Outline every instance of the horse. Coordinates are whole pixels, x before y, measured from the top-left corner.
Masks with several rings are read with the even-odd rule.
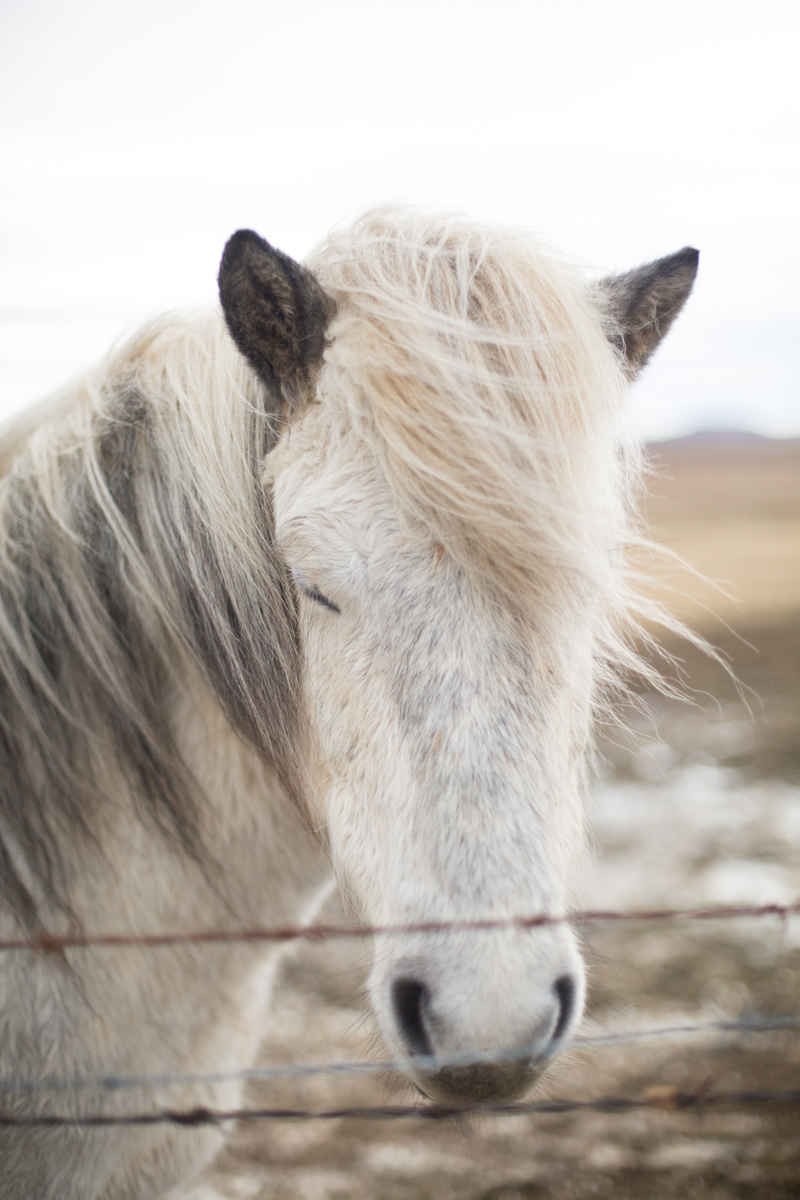
[[[646,604],[621,552],[634,536],[642,459],[624,420],[625,394],[690,294],[699,256],[690,248],[618,276],[592,280],[532,236],[445,215],[382,208],[333,233],[302,265],[246,229],[229,239],[219,267],[219,309],[160,318],[6,433],[0,447],[0,939],[30,938],[30,946],[0,953],[0,1076],[8,1081],[170,1072],[235,1074],[255,1061],[261,1019],[283,951],[276,943],[234,941],[143,949],[134,938],[155,933],[310,923],[336,877],[358,923],[397,930],[376,938],[368,993],[384,1042],[425,1097],[460,1105],[519,1098],[567,1043],[582,1015],[586,983],[578,936],[567,919],[584,867],[584,807],[595,714],[636,659],[634,636]],[[147,1200],[186,1193],[222,1145],[220,1129],[169,1124],[18,1126],[0,1122],[1,1200]],[[0,1116],[117,1116],[193,1107],[236,1109],[242,1082],[225,1079],[130,1091],[2,1089]],[[121,935],[114,946],[53,944],[73,932]],[[547,918],[528,930],[512,924],[520,914]],[[432,937],[419,926],[452,922]]]

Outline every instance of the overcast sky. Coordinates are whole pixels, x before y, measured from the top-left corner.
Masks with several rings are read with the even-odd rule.
[[[95,0],[5,0],[0,9],[0,412],[34,399],[97,357],[117,334],[165,308],[213,299],[217,262],[226,237],[240,225],[253,226],[285,251],[300,257],[336,223],[374,203],[399,201],[438,206],[536,229],[592,268],[620,270],[692,243],[701,249],[700,277],[691,303],[635,392],[635,419],[644,436],[668,436],[704,427],[745,427],[772,434],[800,434],[800,69],[799,0],[668,0],[424,0],[400,4],[361,0],[228,1],[142,0],[131,6]]]

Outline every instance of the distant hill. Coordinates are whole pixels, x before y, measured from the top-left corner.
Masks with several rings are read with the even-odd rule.
[[[800,437],[788,438],[774,438],[744,430],[701,430],[679,438],[658,440],[647,443],[647,450],[652,456],[668,459],[679,456],[697,456],[710,455],[716,458],[728,454],[738,457],[752,453],[757,456],[787,457],[800,453]]]

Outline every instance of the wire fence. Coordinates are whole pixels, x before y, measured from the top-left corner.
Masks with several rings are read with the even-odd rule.
[[[282,1108],[244,1107],[228,1110],[199,1107],[184,1109],[161,1108],[139,1112],[0,1113],[0,1126],[97,1128],[117,1126],[171,1124],[187,1126],[224,1125],[238,1121],[448,1119],[474,1114],[502,1116],[584,1112],[620,1113],[658,1109],[671,1113],[730,1107],[800,1107],[800,1089],[721,1091],[684,1091],[668,1086],[653,1086],[639,1096],[606,1096],[593,1099],[567,1099],[508,1104],[477,1103],[445,1105],[432,1103],[326,1108]],[[162,933],[138,935],[40,932],[32,937],[0,941],[0,951],[64,954],[67,950],[171,947],[189,944],[213,944],[359,938],[472,930],[528,929],[567,922],[577,926],[594,923],[692,921],[776,918],[784,923],[800,913],[800,900],[790,904],[749,905],[621,911],[586,911],[565,916],[540,914],[503,919],[444,921],[385,926],[352,926],[329,924]],[[18,1101],[26,1094],[92,1092],[104,1094],[175,1087],[194,1087],[330,1076],[385,1076],[397,1072],[433,1072],[444,1069],[530,1060],[534,1047],[519,1046],[489,1053],[342,1062],[279,1064],[236,1071],[134,1075],[111,1074],[29,1079],[0,1079],[0,1093]],[[592,1050],[658,1039],[717,1035],[746,1036],[800,1032],[800,1013],[782,1015],[754,1014],[711,1021],[593,1033],[571,1039],[570,1045]]]
[[[627,922],[710,921],[731,919],[776,917],[784,920],[800,913],[800,899],[790,904],[747,905],[614,911],[608,910],[590,910],[564,915],[537,914],[517,917],[423,922],[393,925],[361,926],[322,924],[300,926],[240,928],[166,932],[150,934],[85,933],[77,930],[59,934],[43,930],[31,937],[0,940],[0,951],[39,951],[56,953],[79,948],[121,948],[130,947],[153,948],[193,944],[211,944],[343,939],[441,933],[457,931],[492,931],[504,929],[530,929],[567,923],[574,925]]]
[[[244,1121],[372,1120],[385,1121],[413,1118],[429,1121],[449,1120],[478,1115],[510,1117],[583,1112],[624,1113],[649,1109],[672,1113],[725,1108],[754,1107],[800,1107],[800,1089],[711,1092],[702,1090],[690,1092],[670,1087],[652,1087],[639,1097],[610,1096],[587,1100],[556,1100],[509,1104],[475,1104],[443,1105],[423,1103],[409,1105],[350,1107],[325,1109],[281,1108],[244,1108],[229,1110],[216,1110],[200,1107],[187,1110],[164,1109],[127,1115],[98,1113],[69,1116],[42,1114],[31,1116],[0,1115],[0,1125],[23,1128],[66,1127],[88,1128],[171,1124],[189,1127],[215,1126]]]
[[[0,1079],[0,1093],[18,1093],[80,1091],[118,1092],[139,1089],[263,1082],[287,1079],[305,1079],[324,1076],[383,1076],[415,1070],[430,1073],[445,1069],[526,1061],[535,1053],[535,1046],[522,1045],[499,1051],[363,1061],[349,1061],[325,1063],[287,1063],[232,1071],[184,1073],[175,1072],[141,1075],[106,1074],[93,1076],[45,1077],[38,1079]],[[596,1050],[651,1040],[727,1034],[755,1035],[800,1030],[800,1013],[778,1016],[760,1015],[609,1032],[573,1037],[569,1047]]]

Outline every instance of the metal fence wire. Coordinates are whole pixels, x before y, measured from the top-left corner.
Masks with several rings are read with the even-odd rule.
[[[621,1113],[642,1110],[681,1112],[736,1107],[800,1108],[800,1089],[715,1091],[708,1087],[691,1092],[660,1085],[648,1088],[639,1096],[608,1096],[591,1099],[539,1100],[521,1103],[444,1105],[428,1103],[321,1109],[245,1107],[232,1110],[163,1108],[123,1114],[96,1112],[77,1115],[0,1113],[0,1126],[31,1127],[70,1126],[96,1128],[124,1125],[174,1124],[187,1126],[224,1125],[237,1121],[446,1119],[473,1114],[504,1116],[581,1112]],[[568,921],[572,924],[709,921],[777,918],[782,924],[800,913],[800,899],[794,903],[628,911],[587,911],[566,917],[535,915],[506,919],[424,923],[375,927],[326,924],[288,927],[261,927],[136,935],[39,932],[34,937],[0,941],[0,952],[64,955],[68,950],[124,948],[155,949],[180,945],[380,937],[412,933],[432,934],[457,930],[526,929]],[[425,1071],[529,1058],[532,1047],[519,1046],[501,1052],[366,1061],[280,1064],[228,1072],[82,1076],[0,1080],[0,1095],[16,1099],[36,1093],[94,1092],[105,1095],[127,1091],[330,1076],[384,1076],[414,1068]],[[720,1035],[744,1037],[800,1031],[800,1013],[782,1015],[754,1014],[711,1021],[605,1032],[574,1037],[570,1045],[592,1050],[659,1039]]]
[[[335,938],[361,938],[471,930],[526,929],[566,923],[574,925],[625,922],[701,921],[727,919],[777,917],[783,919],[800,914],[800,899],[790,904],[747,905],[615,911],[607,910],[590,910],[559,916],[546,914],[524,915],[508,918],[424,922],[398,925],[368,926],[351,926],[332,924],[313,924],[301,926],[236,928],[150,934],[87,934],[74,931],[59,935],[44,930],[29,938],[0,940],[0,951],[33,951],[56,952],[83,947],[134,947],[153,948],[190,944],[309,940],[329,940]]]

